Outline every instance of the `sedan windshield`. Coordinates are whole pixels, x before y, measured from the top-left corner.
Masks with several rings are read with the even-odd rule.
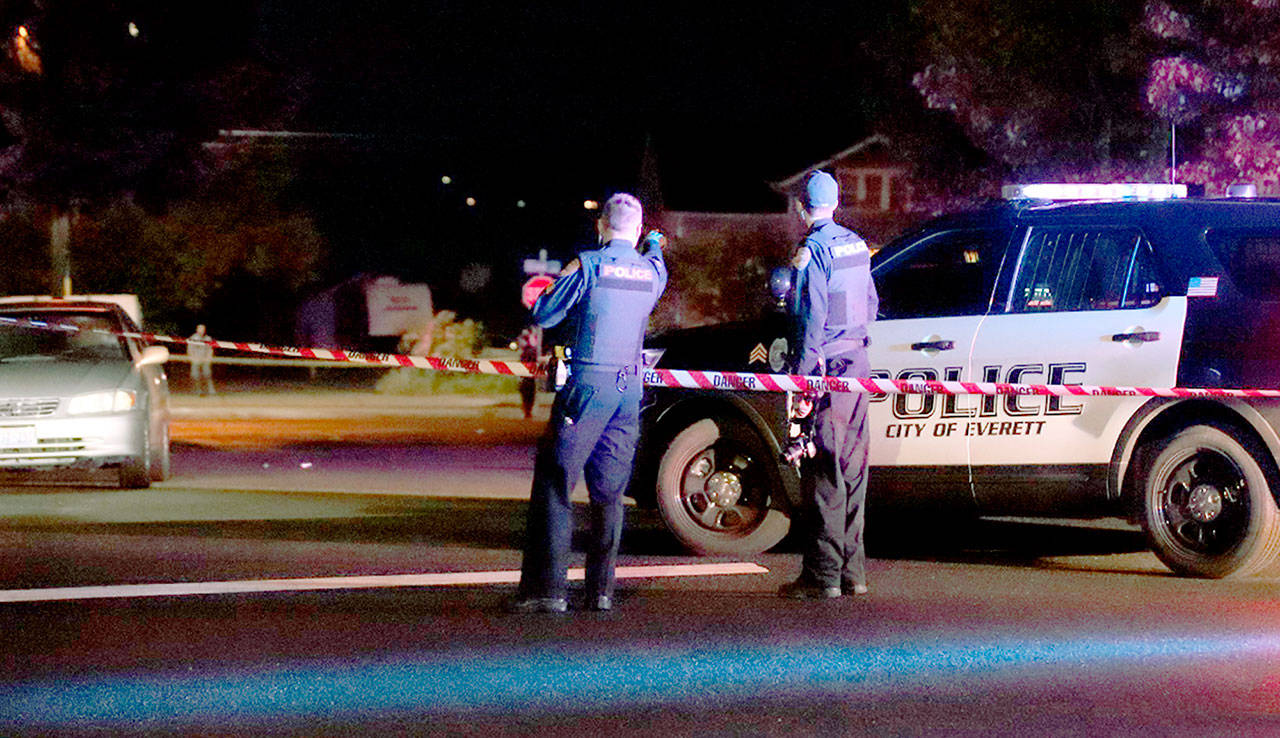
[[[28,314],[6,313],[0,314],[9,317],[39,321],[48,325],[41,327],[0,322],[0,361],[36,359],[52,359],[76,361],[127,360],[131,358],[123,338],[112,334],[121,329],[109,315],[98,313],[59,313],[53,314]]]

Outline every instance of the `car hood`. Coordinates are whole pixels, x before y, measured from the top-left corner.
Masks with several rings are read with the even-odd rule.
[[[789,332],[787,317],[781,314],[771,314],[759,319],[673,330],[651,336],[645,342],[646,348],[663,349],[663,355],[656,366],[663,368],[751,372],[775,372],[783,370]]]
[[[132,372],[132,364],[122,361],[80,361],[74,362],[49,359],[32,360],[10,360],[0,363],[0,396],[17,397],[61,397],[108,389],[114,389],[124,384]]]

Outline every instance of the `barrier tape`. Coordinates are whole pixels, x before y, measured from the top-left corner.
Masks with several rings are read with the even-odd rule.
[[[1165,388],[1113,386],[1026,384],[875,378],[848,378],[782,374],[666,369],[648,369],[644,371],[645,386],[692,389],[777,392],[798,392],[818,390],[845,393],[936,395],[1013,395],[1079,397],[1250,398],[1280,398],[1280,389]],[[337,349],[303,348],[209,339],[204,341],[146,332],[115,332],[92,328],[93,332],[138,339],[146,342],[182,345],[201,344],[219,349],[266,355],[277,358],[360,364],[388,368],[415,368],[443,371],[533,378],[546,376],[545,367],[535,363],[374,353],[350,352]],[[76,327],[29,319],[0,316],[0,323],[46,330],[78,331]]]

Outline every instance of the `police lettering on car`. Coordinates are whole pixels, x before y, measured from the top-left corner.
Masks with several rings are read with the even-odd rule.
[[[1012,185],[1005,201],[933,220],[877,251],[870,267],[880,297],[879,316],[868,328],[871,376],[902,380],[1138,387],[1275,388],[1280,382],[1280,229],[1280,200],[1248,197],[1187,197],[1183,185]],[[1154,553],[1176,573],[1207,577],[1242,576],[1269,568],[1280,550],[1280,400],[1194,397],[1009,395],[898,395],[873,397],[870,412],[870,508],[921,514],[1033,515],[1128,518],[1141,526]],[[772,545],[786,530],[777,517],[795,510],[799,488],[789,467],[758,450],[786,446],[788,421],[784,400],[759,394],[694,399],[656,391],[646,412],[646,451],[663,467],[651,490],[633,490],[638,500],[654,497],[673,531],[690,546],[702,551],[744,553]],[[785,321],[771,316],[761,321],[659,336],[652,343],[666,349],[661,367],[711,366],[698,349],[740,339],[744,352],[786,334]],[[712,448],[720,459],[729,441],[743,451],[736,466],[714,467],[710,476],[732,473],[742,492],[732,499],[714,495],[695,472]],[[792,264],[800,267],[818,255],[801,252]]]

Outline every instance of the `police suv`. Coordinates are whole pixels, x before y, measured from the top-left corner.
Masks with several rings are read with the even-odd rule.
[[[1006,188],[1006,199],[974,211],[939,218],[899,238],[873,256],[872,271],[880,297],[880,315],[870,328],[872,376],[900,379],[1145,387],[1280,388],[1280,200],[1187,198],[1181,185],[1025,185]],[[1272,563],[1280,549],[1280,399],[891,395],[873,397],[868,423],[871,436],[870,505],[876,513],[901,508],[992,515],[1131,518],[1140,522],[1157,557],[1179,574],[1214,578],[1255,573]],[[649,388],[644,407],[642,440],[631,494],[642,504],[654,504],[678,539],[700,553],[748,554],[768,549],[784,536],[799,495],[799,477],[782,458],[791,425],[787,397],[779,393]],[[782,313],[761,320],[677,331],[651,338],[649,347],[662,351],[657,367],[784,373],[792,336]]]

